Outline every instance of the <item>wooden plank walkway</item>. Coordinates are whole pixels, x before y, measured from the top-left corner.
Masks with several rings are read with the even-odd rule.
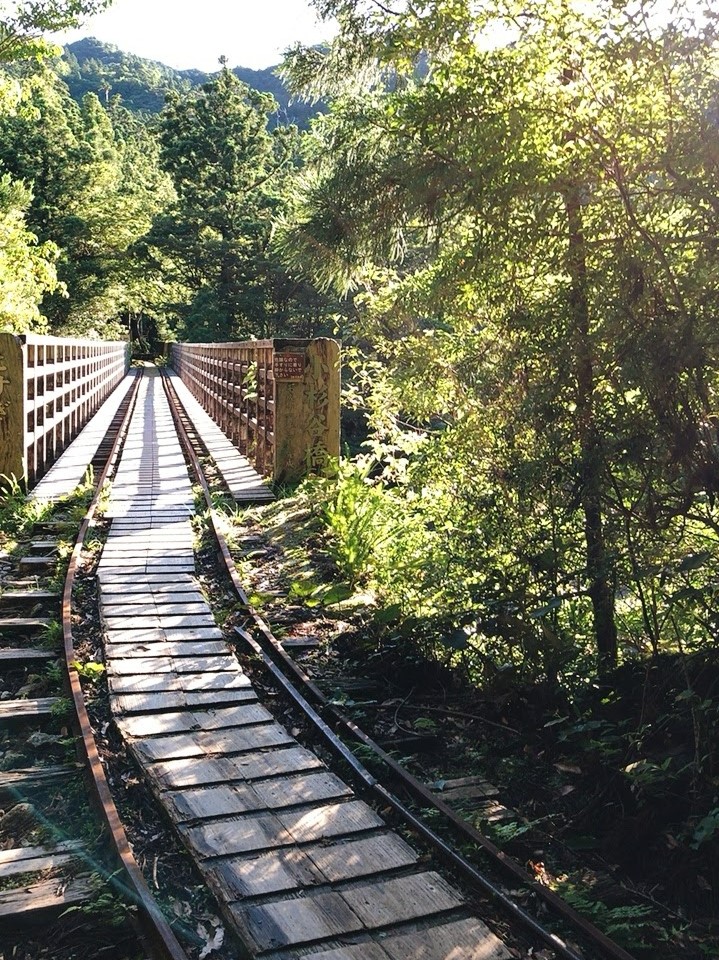
[[[218,627],[193,575],[192,491],[158,375],[145,378],[112,492],[110,536],[98,566],[111,705],[120,730],[206,880],[224,905],[224,913],[253,955],[282,960],[303,956],[321,960],[448,960],[503,960],[511,955],[441,876],[422,866],[416,852],[314,754],[300,745],[263,707]]]
[[[117,411],[130,390],[138,371],[131,369],[76,438],[67,448],[47,473],[31,491],[28,496],[28,500],[54,501],[72,493],[82,480],[89,465],[93,459]]]
[[[261,477],[207,413],[174,371],[168,371],[171,378],[173,387],[195,429],[210,453],[223,479],[237,502],[252,503],[273,501],[274,497],[267,480]]]

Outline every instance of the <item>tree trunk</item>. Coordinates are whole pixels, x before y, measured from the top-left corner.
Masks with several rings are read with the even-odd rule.
[[[567,265],[571,283],[569,306],[574,336],[577,389],[577,412],[581,457],[582,506],[584,515],[587,572],[597,648],[599,673],[605,672],[617,665],[617,634],[614,613],[614,585],[613,564],[606,548],[601,498],[602,472],[602,451],[594,414],[594,375],[590,336],[587,291],[586,253],[579,190],[573,186],[564,190],[564,201],[568,227],[568,248]]]

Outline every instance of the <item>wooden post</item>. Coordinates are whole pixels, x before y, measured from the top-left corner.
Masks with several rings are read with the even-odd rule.
[[[4,476],[23,482],[26,476],[24,402],[24,367],[22,346],[20,338],[8,333],[0,333],[0,487]]]
[[[340,344],[336,341],[325,337],[310,341],[274,340],[273,371],[275,386],[274,437],[274,460],[273,479],[278,483],[295,482],[310,473],[324,473],[330,461],[338,459],[340,451]]]

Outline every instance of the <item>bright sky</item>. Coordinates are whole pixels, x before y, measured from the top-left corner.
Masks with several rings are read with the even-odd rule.
[[[319,22],[308,0],[200,0],[114,0],[112,6],[105,12],[87,20],[81,29],[55,36],[54,40],[60,44],[91,36],[115,45],[127,52],[158,61],[177,69],[196,68],[207,71],[217,70],[219,56],[226,56],[231,67],[240,66],[258,69],[279,63],[285,49],[295,43],[314,44],[330,38],[334,31],[332,24]]]

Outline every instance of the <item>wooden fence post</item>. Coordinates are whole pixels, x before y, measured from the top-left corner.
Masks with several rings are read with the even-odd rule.
[[[0,333],[0,486],[2,486],[2,476],[13,477],[22,482],[26,474],[25,448],[24,397],[24,366],[21,340],[12,334]]]
[[[273,479],[280,483],[297,481],[309,473],[324,473],[329,461],[340,457],[340,344],[326,337],[309,341],[275,340],[273,367],[275,387],[274,436],[274,460]]]

